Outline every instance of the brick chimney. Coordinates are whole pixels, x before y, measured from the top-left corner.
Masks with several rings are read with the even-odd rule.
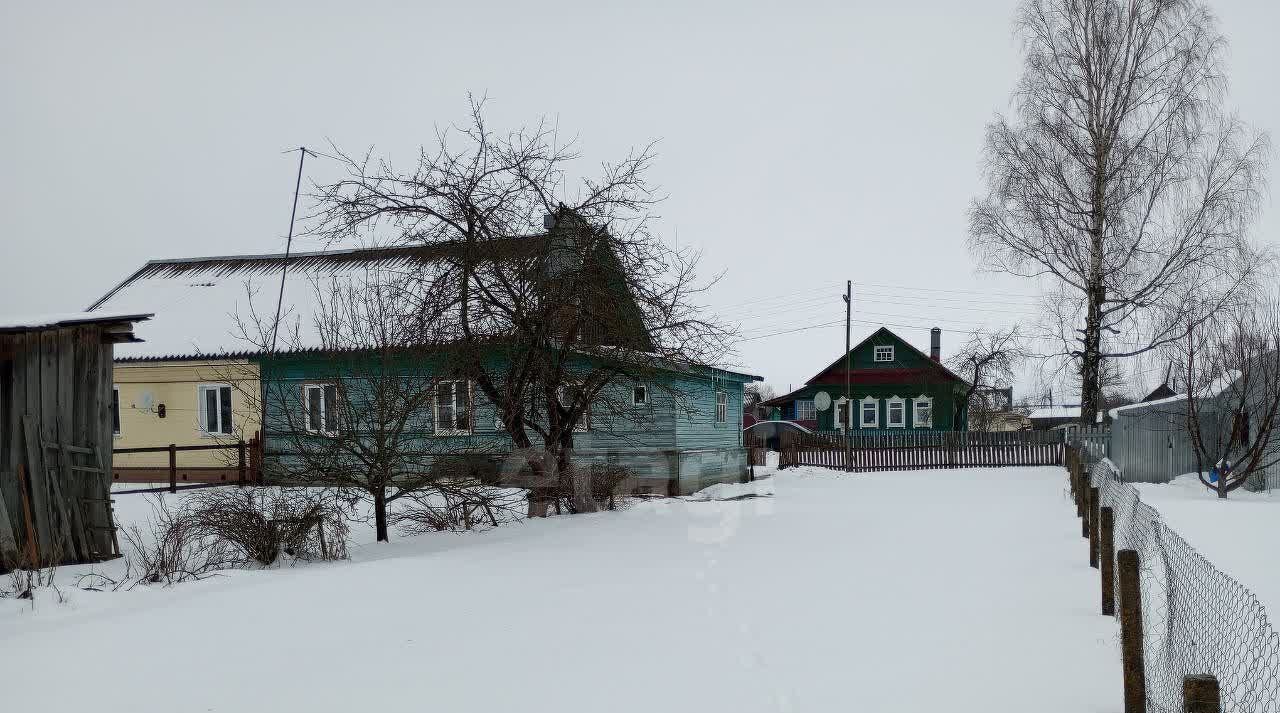
[[[930,358],[936,362],[940,362],[940,352],[941,332],[940,328],[935,327],[930,330]]]

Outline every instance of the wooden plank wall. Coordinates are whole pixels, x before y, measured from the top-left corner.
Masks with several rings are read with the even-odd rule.
[[[39,565],[97,560],[115,553],[109,496],[112,437],[112,346],[104,341],[101,326],[89,325],[32,332],[0,335],[0,502],[19,550],[19,562],[12,553],[0,552],[0,568],[30,566],[32,539]]]
[[[780,466],[808,465],[856,472],[894,470],[1051,465],[1060,465],[1063,461],[1063,440],[1061,432],[963,432],[910,431],[893,434],[878,433],[865,435],[789,434],[783,438]]]

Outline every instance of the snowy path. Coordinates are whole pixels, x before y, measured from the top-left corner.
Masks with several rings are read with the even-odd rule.
[[[805,470],[776,476],[777,497],[723,502],[658,502],[618,513],[531,522],[480,535],[426,537],[358,549],[355,562],[243,573],[170,590],[105,594],[75,592],[71,605],[42,604],[34,613],[16,614],[11,600],[0,613],[0,690],[13,710],[186,711],[632,711],[650,713],[735,711],[1117,711],[1121,704],[1115,624],[1096,614],[1097,586],[1059,468],[908,472],[852,476]]]

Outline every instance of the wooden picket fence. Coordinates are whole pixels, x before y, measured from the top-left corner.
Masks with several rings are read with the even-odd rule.
[[[779,464],[781,468],[804,465],[860,472],[872,471],[1051,465],[1063,465],[1064,445],[1062,431],[980,432],[938,432],[921,431],[914,432],[841,435],[837,433],[789,434],[783,437]]]

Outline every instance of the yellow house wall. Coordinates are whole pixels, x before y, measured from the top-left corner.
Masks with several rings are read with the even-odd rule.
[[[158,362],[118,362],[114,364],[114,383],[119,390],[120,412],[120,433],[114,439],[115,448],[145,447],[225,443],[234,444],[241,438],[247,441],[260,429],[260,373],[257,365],[243,360]],[[214,383],[230,384],[232,388],[232,427],[235,432],[232,436],[211,436],[200,429],[198,406],[198,385]],[[178,467],[230,467],[238,463],[235,449],[222,450],[178,452]],[[118,454],[114,456],[114,467],[168,467],[168,453]],[[159,418],[159,404],[165,404],[165,418]]]

